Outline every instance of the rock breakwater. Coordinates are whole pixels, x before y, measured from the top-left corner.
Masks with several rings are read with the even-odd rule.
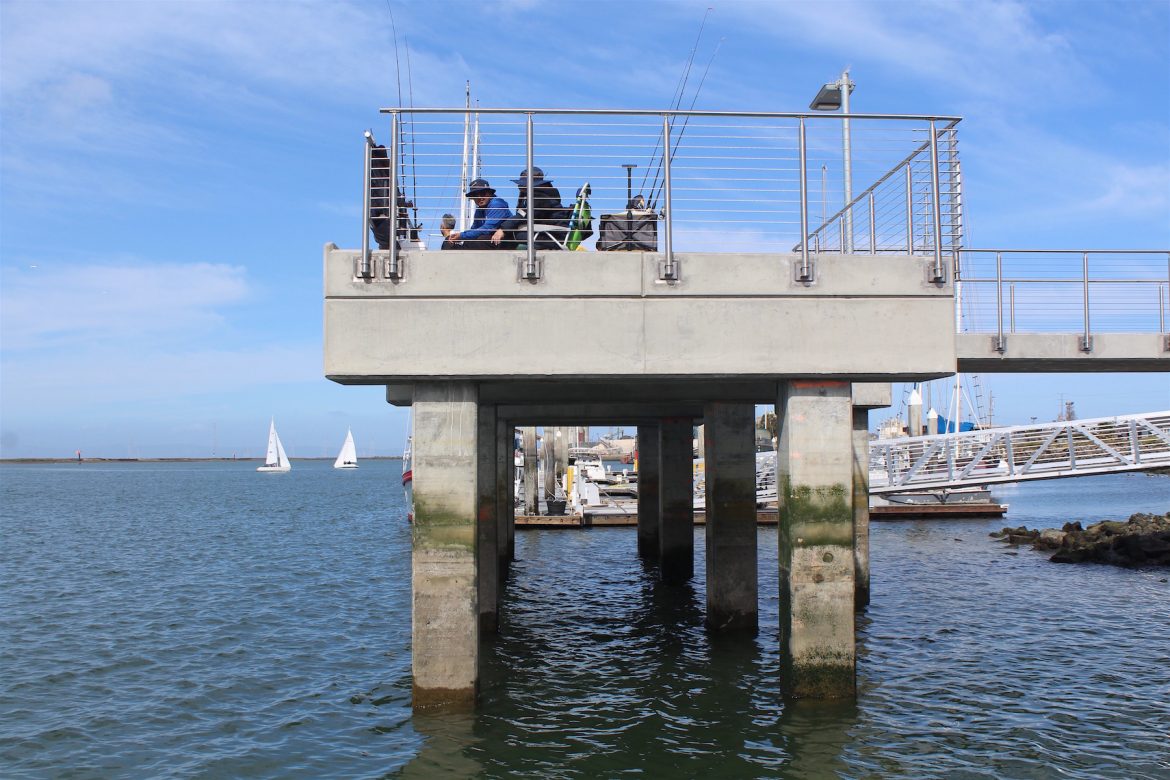
[[[1080,522],[1067,523],[1060,529],[1031,530],[1025,527],[1005,528],[990,535],[1012,545],[1030,544],[1034,550],[1054,551],[1050,561],[1061,563],[1098,562],[1121,566],[1170,566],[1170,511],[1166,515],[1134,514],[1126,521],[1102,521],[1083,528]]]

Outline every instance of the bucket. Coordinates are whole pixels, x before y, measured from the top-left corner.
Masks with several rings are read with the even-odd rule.
[[[547,507],[546,511],[548,516],[561,516],[565,514],[566,506],[566,500],[550,499],[546,501]]]

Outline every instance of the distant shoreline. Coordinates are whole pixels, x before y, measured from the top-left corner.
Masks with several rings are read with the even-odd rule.
[[[262,462],[264,458],[256,457],[252,458],[246,457],[235,458],[221,457],[170,457],[148,458],[114,458],[90,457],[79,459],[75,458],[0,458],[0,464],[42,463],[142,463],[179,462]],[[326,457],[291,457],[292,461],[331,461],[335,459],[331,456]],[[365,456],[360,460],[402,460],[402,456]]]

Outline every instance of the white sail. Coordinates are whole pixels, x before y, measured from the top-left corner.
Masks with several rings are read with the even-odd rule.
[[[351,430],[347,430],[347,436],[337,457],[333,465],[334,469],[354,469],[358,468],[356,450]]]
[[[275,428],[273,419],[270,424],[267,452],[264,466],[258,467],[256,471],[265,472],[287,472],[291,470],[291,465]]]

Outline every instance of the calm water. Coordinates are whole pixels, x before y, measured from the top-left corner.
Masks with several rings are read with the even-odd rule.
[[[498,637],[485,644],[482,705],[477,716],[410,716],[409,542],[396,462],[367,462],[356,472],[335,472],[327,462],[296,462],[290,475],[258,475],[252,463],[0,466],[0,775],[7,777],[695,777],[1168,778],[1170,768],[1170,571],[1063,566],[1028,550],[1012,551],[986,535],[1004,524],[1052,525],[1170,509],[1170,478],[1128,475],[1037,483],[999,491],[1012,508],[1007,520],[874,523],[872,535],[873,604],[859,622],[859,696],[855,704],[783,704],[779,689],[775,529],[760,530],[761,633],[752,641],[712,641],[703,630],[703,582],[680,590],[664,589],[634,555],[634,529],[521,532]]]

